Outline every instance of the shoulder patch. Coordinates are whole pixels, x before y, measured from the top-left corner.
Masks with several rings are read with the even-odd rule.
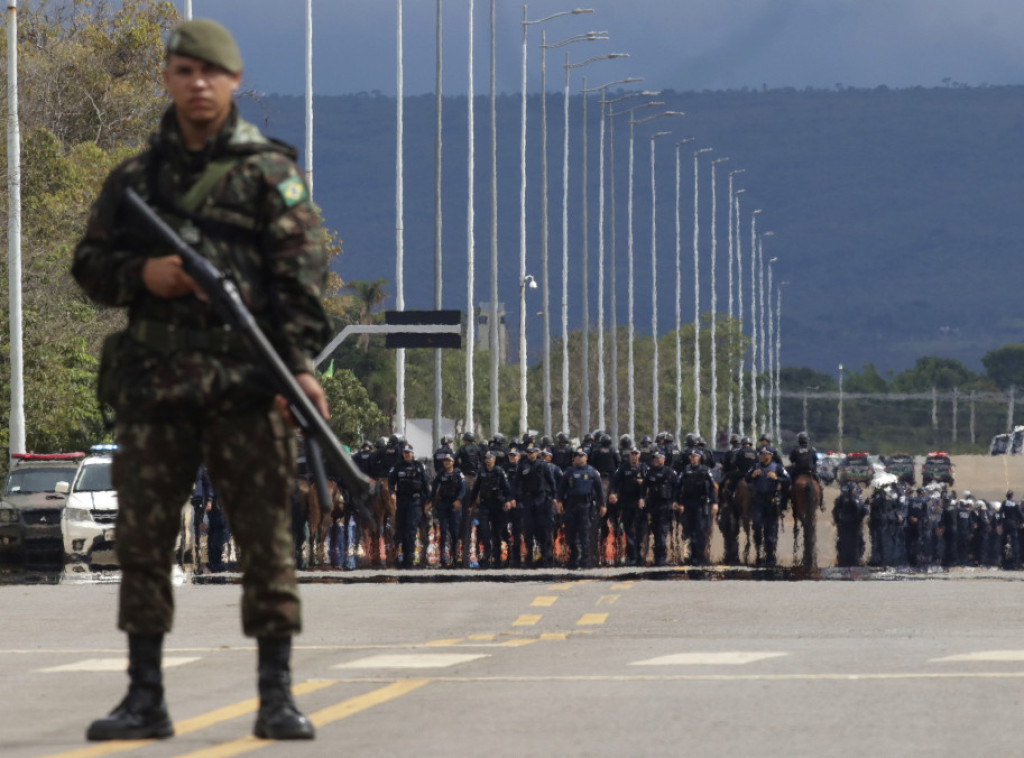
[[[290,208],[306,199],[307,195],[304,183],[298,176],[291,176],[286,179],[277,185],[277,189],[283,199],[286,206]]]

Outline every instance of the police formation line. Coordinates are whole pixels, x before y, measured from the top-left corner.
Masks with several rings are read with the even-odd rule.
[[[814,453],[803,434],[792,454],[789,472],[764,436],[756,450],[749,438],[735,437],[719,466],[701,437],[689,434],[681,449],[669,433],[643,437],[638,445],[626,434],[614,445],[611,436],[598,430],[574,448],[566,433],[538,439],[528,435],[510,445],[502,434],[480,443],[468,432],[456,450],[448,437],[432,455],[433,477],[410,445],[396,436],[365,443],[354,455],[355,463],[369,476],[385,483],[395,500],[395,548],[401,568],[417,565],[417,536],[423,544],[423,517],[435,526],[438,565],[482,568],[551,566],[561,559],[571,568],[618,564],[663,566],[683,559],[690,565],[710,564],[710,535],[716,516],[723,533],[728,528],[726,562],[739,562],[735,530],[722,525],[739,523],[730,507],[732,491],[743,481],[751,494],[750,515],[760,563],[774,565],[780,512],[786,507],[791,475],[804,472],[816,477]],[[653,556],[648,556],[648,544],[653,542]],[[724,497],[725,511],[718,513]]]

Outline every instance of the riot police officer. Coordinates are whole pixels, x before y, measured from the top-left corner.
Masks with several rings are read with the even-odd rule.
[[[436,475],[432,485],[430,496],[432,509],[438,524],[438,555],[440,564],[445,567],[451,566],[455,559],[460,516],[466,493],[466,482],[462,472],[454,466],[454,457],[447,452],[442,459],[442,470]]]
[[[837,564],[842,567],[850,567],[859,565],[864,551],[863,523],[868,511],[867,507],[861,500],[858,486],[851,481],[845,485],[839,497],[836,498],[832,512],[833,520],[837,530],[836,541]]]
[[[535,566],[534,555],[539,552],[542,565],[550,567],[553,559],[552,550],[552,507],[556,484],[551,466],[539,458],[540,451],[536,444],[530,444],[526,450],[526,457],[519,462],[518,483],[518,506],[521,511],[522,523],[522,532],[525,538],[526,556],[526,567],[531,568]]]
[[[603,516],[605,511],[603,504],[604,497],[599,473],[588,462],[586,451],[581,447],[574,452],[572,465],[563,475],[558,487],[555,510],[563,514],[568,544],[570,549],[569,568],[589,567],[590,545],[590,533],[594,508],[598,509],[598,516]]]
[[[783,466],[775,460],[777,452],[769,447],[762,447],[759,451],[759,462],[746,476],[747,481],[751,483],[753,490],[752,524],[759,565],[775,566],[777,561],[776,553],[779,519],[781,507],[778,498],[788,476]],[[762,545],[765,552],[762,558]]]
[[[649,526],[654,538],[654,566],[667,566],[668,537],[673,521],[674,499],[676,492],[676,476],[674,471],[665,464],[665,452],[657,448],[653,453],[652,464],[643,477],[642,495],[639,507],[646,511],[649,521]]]
[[[718,507],[714,500],[714,484],[709,470],[702,462],[701,450],[694,448],[689,452],[689,463],[679,476],[677,500],[683,509],[684,527],[690,544],[689,564],[696,566],[707,565],[708,559],[709,535],[711,520]]]
[[[368,477],[372,476],[372,468],[374,453],[372,443],[368,440],[364,440],[359,450],[352,455],[353,463]]]
[[[414,564],[416,539],[430,486],[425,468],[422,463],[414,459],[414,447],[410,444],[405,444],[402,449],[402,460],[391,469],[388,480],[390,490],[396,501],[396,535],[402,550],[401,568],[412,568]]]
[[[626,544],[626,560],[629,565],[644,565],[643,547],[646,543],[646,516],[640,505],[642,486],[647,467],[640,462],[640,450],[632,446],[624,460],[613,475],[610,482],[608,499],[609,507],[615,506],[618,510],[624,527]]]
[[[1002,518],[1004,567],[1011,570],[1019,570],[1021,566],[1021,530],[1024,525],[1024,516],[1020,505],[1014,499],[1014,491],[1007,491],[1006,498],[1002,503],[1000,511]]]
[[[446,435],[441,437],[438,448],[434,449],[432,461],[435,475],[444,471],[444,457],[451,454],[454,463],[454,450],[452,446],[453,439]]]
[[[509,480],[510,490],[509,502],[505,505],[507,527],[510,533],[508,545],[508,565],[518,568],[522,566],[523,528],[523,510],[521,506],[520,475],[519,463],[521,458],[518,444],[514,444],[509,447],[506,472]]]
[[[479,562],[480,568],[497,567],[501,560],[501,545],[506,527],[505,509],[511,498],[511,491],[507,475],[504,469],[496,464],[497,454],[489,449],[484,456],[484,468],[479,473],[474,483],[470,499],[476,506],[476,521],[479,527],[478,538],[483,547]]]

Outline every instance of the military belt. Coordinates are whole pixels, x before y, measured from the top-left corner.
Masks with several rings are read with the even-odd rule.
[[[246,338],[241,332],[233,331],[228,326],[210,327],[204,330],[185,329],[153,321],[144,320],[131,323],[128,330],[130,337],[136,341],[159,352],[170,354],[180,351],[193,351],[217,353],[229,353],[243,351],[247,345]]]

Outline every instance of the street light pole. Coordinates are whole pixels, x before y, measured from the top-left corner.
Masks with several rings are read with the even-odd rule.
[[[682,436],[682,364],[681,327],[681,178],[680,146],[693,142],[696,138],[690,137],[676,143],[675,148],[675,301],[675,346],[676,368],[675,395],[675,434],[677,440]]]
[[[657,429],[659,425],[659,407],[660,385],[657,307],[657,209],[655,161],[655,141],[671,132],[661,131],[650,135],[650,171],[651,193],[651,276],[652,288],[651,301],[652,315],[651,319],[653,348],[652,373],[652,428]]]
[[[842,363],[838,364],[839,376],[838,409],[838,452],[843,452],[843,391],[843,374],[844,368]]]
[[[434,308],[439,311],[442,307],[442,136],[442,0],[436,0],[435,52],[435,155],[434,178],[435,223],[434,252]],[[432,441],[435,450],[440,444],[443,394],[442,389],[442,349],[434,349],[434,408],[432,430]]]
[[[694,236],[693,240],[694,268],[694,357],[693,363],[694,383],[694,413],[693,434],[700,434],[701,379],[700,350],[700,273],[699,250],[699,158],[701,154],[710,152],[713,148],[704,148],[694,152]]]
[[[767,407],[768,411],[767,428],[772,430],[775,415],[774,366],[774,348],[775,326],[772,306],[773,282],[773,264],[778,261],[778,257],[772,257],[767,264],[768,277],[767,296],[766,300],[767,306],[767,360],[768,384],[769,390]],[[779,444],[778,438],[773,436],[774,444]]]
[[[520,417],[519,424],[521,436],[528,431],[527,404],[527,393],[526,346],[526,299],[525,294],[527,288],[536,290],[537,284],[535,279],[532,275],[524,274],[520,281],[520,299],[519,303],[520,315],[520,324],[519,347],[520,359],[519,363],[520,373],[519,387],[520,391]]]
[[[520,147],[521,178],[520,193],[520,281],[524,280],[526,275],[526,199],[527,177],[527,77],[528,28],[562,16],[593,13],[593,9],[578,9],[556,13],[541,19],[530,21],[527,17],[527,5],[523,5],[522,36],[521,87],[521,124]],[[550,368],[548,362],[548,350],[544,352],[544,433],[551,434],[550,406]],[[542,272],[542,280],[547,288],[547,240],[546,235],[547,211],[546,182],[545,185],[544,210],[544,230]],[[545,344],[549,341],[547,305],[545,301],[544,306],[545,332]],[[546,123],[546,93],[542,92],[542,117]],[[546,129],[542,158],[546,177]],[[520,313],[520,331],[525,331],[525,313]],[[526,410],[521,408],[521,425],[526,424]],[[525,357],[520,355],[520,373],[523,374]],[[547,86],[542,77],[542,90]],[[542,43],[542,57],[546,51]],[[523,428],[520,433],[528,431]]]
[[[717,273],[717,235],[716,231],[717,211],[716,170],[717,165],[729,161],[728,156],[712,160],[711,167],[711,254],[710,261],[711,275],[710,279],[711,295],[710,367],[711,373],[711,425],[709,443],[713,451],[717,444],[718,425],[717,384]]]
[[[763,239],[774,235],[774,232],[766,231],[758,235],[757,265],[758,271],[758,318],[757,322],[759,331],[759,356],[758,367],[760,374],[764,376],[766,368],[766,354],[770,349],[770,345],[766,340],[765,330],[766,324],[766,308],[770,315],[770,302],[766,306],[765,291],[765,269],[763,249]],[[770,432],[766,427],[766,414],[768,401],[762,404],[761,426],[764,434]]]
[[[474,222],[475,177],[474,96],[474,0],[469,0],[468,11],[469,24],[468,37],[467,133],[467,287],[467,329],[465,361],[465,432],[475,433],[474,408],[474,364],[476,317],[475,304],[475,245]]]
[[[744,375],[745,349],[742,345],[743,337],[744,314],[743,305],[743,280],[742,237],[740,223],[739,195],[747,190],[739,189],[733,195],[734,216],[730,220],[730,226],[735,225],[736,259],[737,267],[737,316],[736,333],[742,349],[737,351],[737,373],[738,417],[736,429],[742,436],[744,425]]]
[[[734,312],[734,259],[735,255],[733,213],[734,189],[734,177],[746,169],[738,169],[729,172],[728,179],[728,272],[728,293],[727,314],[729,322],[728,356],[731,361],[735,352],[735,344],[736,324],[733,320]],[[736,431],[737,427],[734,415],[734,392],[731,368],[727,367],[727,376],[729,376],[728,399],[728,419],[727,428],[730,434]]]
[[[789,283],[783,280],[778,286],[777,293],[775,328],[775,377],[774,381],[775,401],[775,438],[781,445],[781,391],[780,384],[781,322],[782,288]]]
[[[757,216],[763,213],[762,209],[755,209],[751,215],[751,298],[750,302],[751,336],[751,428],[750,435],[752,439],[757,439],[757,430],[756,432],[758,407],[757,396],[757,352],[758,348],[757,329],[757,246],[756,226]]]
[[[499,391],[500,332],[498,322],[498,229],[497,172],[496,87],[496,17],[495,0],[491,0],[490,9],[490,212],[490,259],[491,263],[490,282],[491,296],[489,326],[490,350],[490,431],[492,436],[498,433],[500,424]]]
[[[397,0],[397,27],[396,38],[397,60],[396,100],[396,308],[399,312],[405,309],[404,292],[404,72],[403,49],[403,0]],[[394,431],[401,436],[405,435],[405,348],[398,348],[396,352],[396,416],[394,422]]]

